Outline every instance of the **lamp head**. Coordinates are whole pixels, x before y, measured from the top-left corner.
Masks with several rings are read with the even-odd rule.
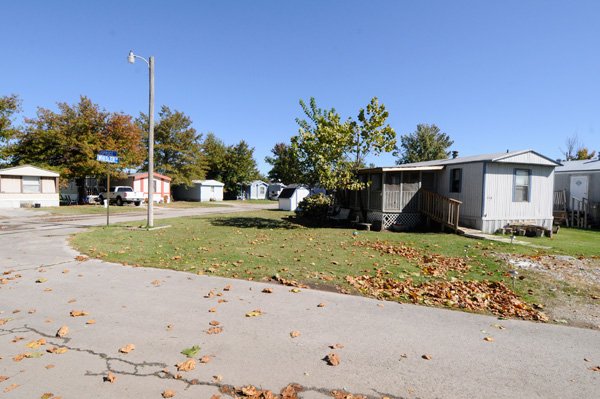
[[[135,58],[134,54],[132,50],[131,49],[128,55],[128,61],[130,64],[134,64],[135,60]]]

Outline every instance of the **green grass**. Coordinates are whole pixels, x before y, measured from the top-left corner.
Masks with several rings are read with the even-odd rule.
[[[283,278],[305,283],[315,288],[351,290],[344,277],[372,274],[380,268],[390,277],[401,280],[412,279],[415,283],[453,279],[502,281],[511,287],[513,283],[508,274],[509,266],[495,257],[493,253],[539,254],[598,255],[599,232],[582,231],[563,229],[552,239],[527,239],[532,242],[553,247],[548,250],[485,240],[470,239],[455,234],[429,233],[358,232],[343,228],[313,228],[294,223],[289,212],[263,210],[250,213],[212,215],[160,220],[160,224],[169,224],[171,228],[152,231],[130,229],[126,226],[99,227],[73,237],[72,244],[83,253],[112,262],[228,277],[258,280],[266,280],[277,274]],[[414,248],[421,254],[436,254],[464,259],[472,268],[463,274],[455,271],[436,277],[423,273],[421,258],[411,258],[383,253],[358,243],[383,241],[393,245]],[[543,274],[525,270],[520,273],[526,279],[517,281],[515,290],[526,302],[543,303],[557,293],[547,290],[549,282]],[[554,281],[553,286],[566,293],[573,287]]]
[[[187,209],[194,208],[201,208],[224,207],[232,206],[224,202],[209,202],[187,201],[174,201],[167,204],[160,204],[156,205],[156,208]]]
[[[266,199],[256,199],[252,200],[230,200],[226,201],[227,203],[238,204],[276,204],[279,202]]]

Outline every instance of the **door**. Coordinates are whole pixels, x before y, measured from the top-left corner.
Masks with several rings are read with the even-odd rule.
[[[581,200],[584,198],[588,198],[588,176],[571,176],[570,181],[570,196]]]

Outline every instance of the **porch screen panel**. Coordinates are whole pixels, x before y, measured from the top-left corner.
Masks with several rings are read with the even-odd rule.
[[[400,189],[401,177],[401,173],[393,173],[389,172],[386,174],[385,185],[386,183],[385,196],[385,210],[392,211],[399,211],[402,209],[401,204],[401,194]]]
[[[382,210],[382,174],[372,174],[370,177],[371,182],[370,189],[370,210]]]
[[[404,172],[402,176],[402,212],[418,212],[418,202],[417,193],[419,189],[419,172]]]

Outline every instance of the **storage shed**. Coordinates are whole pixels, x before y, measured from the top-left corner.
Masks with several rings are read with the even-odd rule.
[[[173,191],[174,199],[178,201],[198,201],[202,202],[213,201],[223,201],[223,190],[224,184],[214,180],[192,180],[192,186],[186,187],[181,185],[175,186]]]
[[[532,150],[524,150],[502,153],[488,154],[407,164],[397,166],[362,169],[359,173],[364,182],[370,182],[368,188],[351,196],[351,207],[366,214],[368,222],[380,223],[385,230],[395,224],[410,227],[420,225],[427,217],[458,231],[460,226],[469,227],[488,233],[492,233],[508,224],[529,224],[551,228],[553,220],[553,209],[552,204],[554,181],[554,169],[559,163]]]
[[[269,184],[259,180],[254,180],[246,185],[244,192],[245,199],[253,200],[262,199],[267,199]]]
[[[285,184],[278,182],[274,182],[276,183],[270,183],[268,187],[268,198],[272,200],[277,200],[281,192],[286,186]]]
[[[593,224],[600,224],[600,158],[590,160],[563,161],[561,166],[558,166],[555,171],[555,179],[554,190],[562,195],[554,195],[555,201],[559,198],[565,198],[567,211],[571,211],[575,203],[575,210],[579,206],[578,202],[585,201],[585,206],[589,207],[588,212],[590,218]]]
[[[131,186],[135,192],[143,192],[146,202],[148,198],[149,180],[147,171],[142,173],[137,173],[128,175],[127,178],[111,180],[111,186],[113,187],[118,185]],[[154,185],[154,194],[153,196],[154,202],[161,203],[169,203],[171,199],[171,178],[155,172],[153,181]]]
[[[295,211],[297,208],[299,203],[306,197],[310,195],[310,191],[306,188],[302,186],[296,186],[294,187],[288,187],[283,189],[279,195],[278,199],[279,209],[287,211]]]
[[[38,207],[59,206],[59,194],[58,190],[59,182],[59,174],[54,172],[29,165],[22,165],[22,166],[0,169],[0,207],[5,208]]]

